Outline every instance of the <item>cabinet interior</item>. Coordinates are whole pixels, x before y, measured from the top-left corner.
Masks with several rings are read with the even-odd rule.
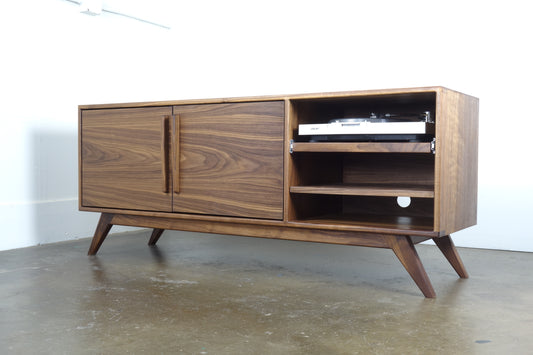
[[[382,114],[390,113],[401,114],[417,114],[429,111],[432,118],[435,119],[436,107],[436,92],[422,92],[420,93],[409,93],[382,95],[371,95],[344,97],[311,99],[291,100],[292,110],[292,139],[297,142],[305,142],[309,138],[298,136],[298,124],[311,124],[326,123],[333,119],[359,117],[368,117],[371,113]]]
[[[425,154],[333,153],[302,153],[293,157],[293,164],[300,181],[290,187],[291,199],[295,213],[294,220],[318,221],[324,218],[339,224],[369,225],[404,229],[417,227],[418,229],[433,230],[434,202],[434,154]],[[408,207],[399,207],[397,197],[410,197],[411,202]]]
[[[351,225],[386,228],[432,230],[434,225],[435,176],[435,155],[430,153],[409,152],[410,142],[400,142],[394,146],[395,151],[390,151],[391,147],[381,142],[357,143],[344,142],[335,144],[335,150],[331,150],[332,143],[306,143],[309,138],[298,136],[298,125],[310,123],[327,123],[331,118],[364,117],[372,113],[382,114],[387,113],[405,114],[429,111],[432,118],[436,121],[436,94],[432,92],[402,94],[297,100],[291,101],[291,139],[295,142],[301,142],[300,146],[307,144],[314,148],[307,150],[296,151],[291,154],[292,170],[292,178],[289,184],[291,216],[292,221],[304,221],[308,223],[327,223],[341,225]],[[406,207],[400,207],[397,201],[398,196],[410,197],[410,204]],[[338,146],[343,144],[347,147],[345,152]]]

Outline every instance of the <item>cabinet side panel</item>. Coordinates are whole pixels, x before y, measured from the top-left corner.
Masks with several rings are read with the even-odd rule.
[[[444,89],[438,93],[437,116],[436,149],[436,212],[438,216],[435,221],[435,230],[445,235],[464,229],[477,223],[477,190],[478,168],[478,129],[479,99]]]
[[[81,211],[82,207],[82,193],[83,189],[82,182],[82,114],[83,110],[79,105],[78,110],[78,207]]]

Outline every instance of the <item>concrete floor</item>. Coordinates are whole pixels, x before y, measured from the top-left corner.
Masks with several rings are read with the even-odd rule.
[[[97,257],[86,257],[89,239],[0,252],[0,353],[6,354],[182,353],[197,354],[533,354],[533,348],[533,254],[469,249],[459,249],[471,278],[460,280],[436,247],[427,245],[416,246],[437,293],[437,299],[425,299],[390,250],[166,231],[156,247],[147,247],[148,230],[108,236]]]

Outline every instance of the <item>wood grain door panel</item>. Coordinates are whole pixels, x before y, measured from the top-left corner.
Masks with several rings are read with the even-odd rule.
[[[173,150],[179,154],[179,169],[174,177],[180,191],[173,194],[173,211],[190,213],[270,219],[283,219],[283,161],[284,101],[266,102],[192,105],[174,106],[174,114],[179,125],[178,137],[174,137],[173,142],[180,145]]]
[[[81,206],[170,212],[172,208],[172,194],[168,188],[170,169],[164,169],[168,164],[168,152],[168,123],[172,112],[171,107],[156,107],[152,108],[140,108],[83,110],[81,114]]]

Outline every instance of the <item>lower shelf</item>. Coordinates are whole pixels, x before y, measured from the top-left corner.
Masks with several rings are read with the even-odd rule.
[[[434,230],[433,222],[433,218],[416,216],[403,216],[368,214],[345,214],[341,215],[327,215],[295,220],[290,222],[315,225],[319,227],[337,229],[359,229],[379,233],[393,233],[397,232],[403,234],[408,234],[433,237],[437,234]]]

